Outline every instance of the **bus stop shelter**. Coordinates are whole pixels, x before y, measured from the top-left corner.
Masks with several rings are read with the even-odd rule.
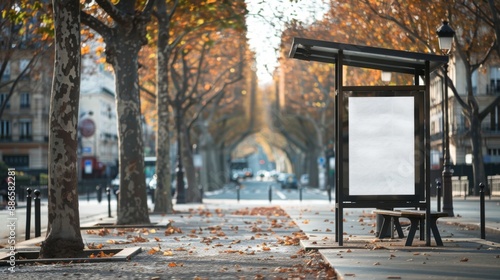
[[[336,180],[335,197],[335,239],[341,247],[343,243],[343,208],[377,208],[381,209],[410,208],[425,209],[425,235],[426,245],[430,246],[431,239],[430,220],[431,215],[430,192],[430,74],[448,62],[448,57],[435,55],[340,43],[302,38],[293,38],[289,58],[335,64],[335,156]],[[382,70],[386,72],[410,74],[414,76],[412,85],[369,86],[344,86],[345,66]]]

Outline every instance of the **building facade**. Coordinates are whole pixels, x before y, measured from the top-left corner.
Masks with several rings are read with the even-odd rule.
[[[4,86],[0,88],[0,103],[4,109],[0,118],[0,157],[8,166],[34,175],[47,170],[48,150],[48,125],[53,66],[53,54],[48,50],[45,55],[41,55],[31,71],[21,77],[12,94],[10,96],[11,86]],[[1,78],[3,83],[8,83],[15,80],[28,65],[34,54],[28,50],[21,50],[14,53],[7,63],[7,67]]]
[[[468,132],[470,125],[464,115],[463,108],[457,100],[450,87],[448,92],[450,155],[450,160],[455,177],[467,176],[470,183],[472,174],[472,151],[470,139]],[[496,104],[481,123],[482,143],[482,153],[484,160],[486,172],[488,176],[500,174],[500,104]],[[443,158],[443,110],[443,94],[444,88],[442,79],[436,76],[431,82],[431,123],[430,127],[431,141],[431,165],[433,170],[441,171]],[[500,59],[490,59],[487,63],[472,74],[472,90],[481,112],[500,96]],[[466,73],[461,62],[455,57],[451,57],[448,74],[461,98],[467,103]]]
[[[112,72],[105,69],[104,64],[96,64],[94,59],[89,58],[82,60],[82,75],[79,111],[78,150],[79,160],[79,179],[113,178],[118,171],[118,143],[114,77]]]
[[[49,116],[54,59],[53,53],[49,51],[45,55],[41,56],[28,75],[22,76],[9,99],[10,86],[0,87],[0,105],[5,105],[0,120],[0,159],[9,166],[29,174],[38,179],[40,174],[48,174],[48,156]],[[117,126],[114,77],[111,71],[105,69],[103,64],[96,63],[96,59],[88,57],[82,60],[81,91],[79,109],[78,151],[79,163],[79,178],[109,178],[117,174],[118,156]],[[2,77],[2,83],[7,83],[15,79],[28,64],[33,54],[30,50],[17,51],[9,61],[7,68]]]

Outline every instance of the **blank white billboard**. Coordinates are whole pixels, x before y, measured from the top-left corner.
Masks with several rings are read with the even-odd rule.
[[[415,101],[413,96],[394,96],[392,97],[349,97],[348,101],[349,139],[349,195],[415,195],[415,122],[414,106]]]

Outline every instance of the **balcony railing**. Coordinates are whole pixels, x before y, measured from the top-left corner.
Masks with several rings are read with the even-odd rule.
[[[21,135],[19,138],[20,141],[25,141],[23,142],[31,141],[33,140],[33,136],[31,135]]]

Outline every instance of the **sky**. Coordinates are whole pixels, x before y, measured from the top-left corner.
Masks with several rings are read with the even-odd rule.
[[[300,0],[296,3],[286,0],[273,0],[269,1],[259,0],[246,0],[249,13],[247,17],[248,32],[247,35],[251,49],[256,52],[257,74],[259,81],[259,85],[264,85],[269,84],[272,80],[272,73],[275,67],[278,65],[277,60],[278,57],[277,50],[280,44],[280,36],[286,22],[292,19],[296,19],[306,23],[310,23],[317,19],[321,19],[324,13],[327,11],[328,7],[324,0]],[[280,14],[284,15],[281,19],[277,18]]]

